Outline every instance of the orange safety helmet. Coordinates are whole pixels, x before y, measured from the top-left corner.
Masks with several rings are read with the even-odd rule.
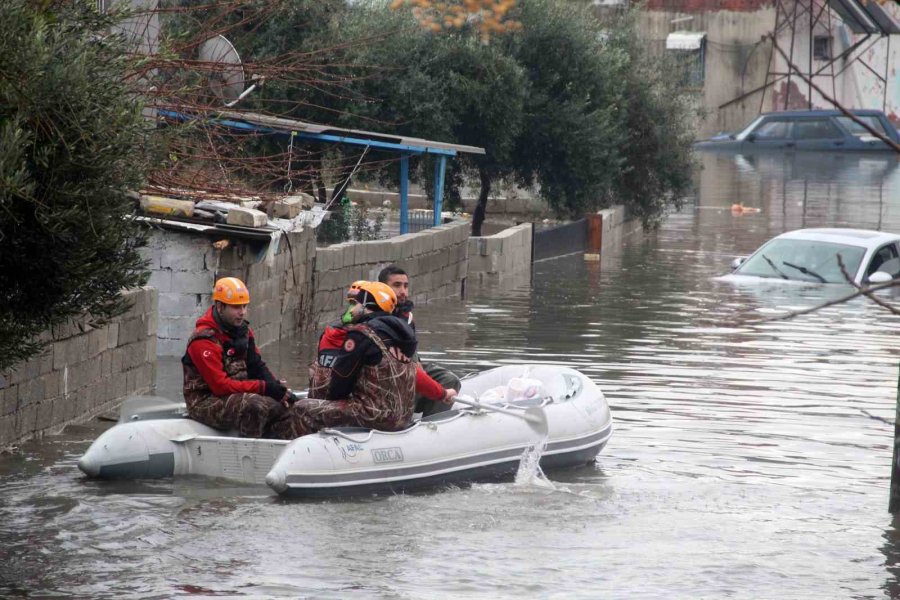
[[[348,289],[346,295],[346,299],[356,299],[358,293],[362,288],[362,284],[370,283],[366,280],[357,280],[352,283]]]
[[[249,292],[246,286],[240,279],[233,277],[225,277],[216,281],[212,296],[213,301],[217,301],[230,305],[244,305],[249,304],[250,300]]]
[[[357,295],[357,300],[368,308],[374,310],[379,309],[387,313],[392,313],[397,303],[396,295],[393,289],[385,283],[377,282],[358,282],[360,291]]]

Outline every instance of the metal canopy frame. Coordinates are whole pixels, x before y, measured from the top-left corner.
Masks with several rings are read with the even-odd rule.
[[[881,110],[886,108],[887,96],[891,34],[900,32],[883,10],[874,3],[867,3],[863,0],[775,0],[776,17],[773,32],[770,37],[773,45],[770,52],[769,65],[763,85],[741,94],[717,107],[722,109],[746,99],[755,94],[762,92],[759,113],[764,111],[766,91],[785,78],[790,84],[794,71],[789,68],[786,73],[772,70],[772,60],[778,36],[787,30],[790,34],[790,55],[787,60],[792,61],[794,42],[801,19],[806,19],[810,38],[808,74],[808,100],[811,109],[812,97],[811,81],[814,77],[827,76],[831,78],[832,91],[835,96],[835,78],[855,63],[860,64],[874,75],[881,83],[884,89]],[[849,18],[845,25],[854,32],[862,36],[839,54],[834,56],[818,69],[813,69],[812,62],[814,27],[822,23],[833,38],[836,28],[831,19],[831,10],[843,18]],[[887,38],[883,73],[878,72],[865,58],[868,51],[883,38]],[[789,94],[785,94],[785,110],[787,106]],[[842,61],[843,65],[835,71],[835,66]]]
[[[435,155],[433,226],[441,225],[442,200],[447,158],[462,153],[485,155],[484,148],[360,130],[340,128],[248,112],[234,111],[219,111],[212,115],[197,115],[190,112],[168,109],[157,109],[157,114],[162,117],[182,121],[200,120],[222,126],[257,133],[289,136],[292,140],[296,138],[311,141],[362,146],[396,153],[400,155],[400,234],[408,233],[409,225],[408,204],[409,182],[409,157],[413,155]]]

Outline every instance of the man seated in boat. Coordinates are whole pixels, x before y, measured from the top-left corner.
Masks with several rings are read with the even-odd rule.
[[[262,359],[246,317],[250,296],[246,286],[239,278],[227,277],[216,281],[212,295],[213,305],[197,321],[182,359],[184,376],[183,393],[190,418],[217,429],[228,430],[237,429],[243,437],[262,437],[270,423],[284,414],[286,408],[293,399],[283,382],[275,377]]]
[[[392,431],[404,428],[411,421],[415,399],[416,364],[410,359],[416,349],[415,333],[405,322],[391,314],[396,304],[396,296],[391,288],[378,282],[357,282],[354,296],[350,301],[348,323],[343,326],[346,334],[339,350],[333,354],[330,367],[321,368],[317,360],[313,365],[310,395],[324,395],[324,398],[301,399],[291,405],[284,417],[273,424],[272,430],[274,438],[291,439],[312,433],[326,427],[357,426]]]
[[[369,282],[360,280],[352,283],[347,292],[348,307],[341,318],[327,325],[320,336],[318,344],[317,359],[310,367],[309,398],[326,398],[335,357],[340,353],[348,331],[346,326],[352,322],[352,310],[356,303],[356,297],[360,290],[360,285]],[[452,405],[459,390],[452,387],[446,388],[427,374],[420,362],[416,362],[416,381],[417,407],[420,398],[427,402],[442,403],[448,408]],[[459,382],[456,378],[456,385],[459,386]]]
[[[444,397],[436,397],[433,393],[429,394],[417,387],[417,394],[415,412],[420,413],[425,416],[449,410],[453,403],[453,398],[461,388],[461,383],[458,377],[449,370],[434,363],[422,363],[417,356],[413,356],[414,360],[419,363],[429,379],[434,381],[446,391]],[[412,311],[414,307],[413,303],[409,296],[410,284],[408,274],[396,264],[390,264],[379,272],[378,280],[392,288],[397,296],[397,305],[393,314],[406,321],[415,331],[415,323]],[[450,390],[454,390],[452,395],[446,395]]]

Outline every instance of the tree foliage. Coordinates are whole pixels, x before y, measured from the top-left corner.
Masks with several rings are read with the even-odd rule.
[[[139,188],[153,155],[148,150],[148,128],[135,95],[126,80],[131,66],[119,39],[110,33],[112,22],[98,15],[85,3],[45,0],[6,0],[0,4],[0,270],[0,368],[6,368],[40,351],[39,332],[86,311],[97,324],[125,310],[120,290],[144,283],[144,264],[137,249],[143,238],[130,218],[133,208],[125,193]]]
[[[620,150],[627,137],[625,118],[628,109],[624,96],[624,82],[630,75],[625,68],[627,57],[621,49],[604,41],[604,30],[587,8],[551,0],[532,0],[521,5],[522,33],[502,38],[508,52],[525,68],[528,78],[528,91],[525,112],[526,123],[516,143],[514,163],[521,180],[528,185],[536,184],[543,198],[559,212],[577,215],[605,204],[615,188],[616,174],[625,164]]]
[[[338,0],[276,0],[266,4],[266,18],[248,19],[244,12],[195,19],[195,30],[212,21],[232,38],[251,68],[282,72],[242,104],[243,108],[309,121],[484,147],[485,156],[461,154],[449,161],[445,191],[451,206],[467,182],[478,188],[478,201],[473,219],[473,233],[479,235],[489,196],[500,180],[532,188],[561,215],[575,216],[614,204],[624,204],[651,227],[689,189],[693,165],[691,150],[693,114],[672,65],[648,53],[637,40],[633,12],[605,22],[598,20],[587,5],[560,0],[456,0],[448,3],[375,0],[349,3]],[[360,158],[361,149],[342,145],[325,147],[307,143],[301,148],[292,147],[283,163],[290,165],[291,177],[324,200],[326,178],[338,189]],[[396,185],[398,154],[369,150],[355,179],[374,177]],[[432,192],[432,158],[411,156],[411,175]],[[248,150],[279,158],[284,140],[266,140]],[[506,25],[485,38],[484,23],[501,16]],[[177,3],[216,8],[199,0],[170,0]]]

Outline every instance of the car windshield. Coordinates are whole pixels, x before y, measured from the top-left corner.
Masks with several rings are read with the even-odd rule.
[[[837,257],[839,255],[849,275],[854,278],[866,250],[862,247],[818,241],[780,238],[771,240],[739,267],[736,272],[745,275],[822,283],[846,283],[846,279],[841,272]]]
[[[855,136],[869,136],[873,135],[861,125],[855,121],[846,116],[842,116],[837,118],[842,125]],[[864,122],[874,130],[882,134],[886,134],[885,130],[880,120],[875,117],[869,116],[859,116],[858,119]]]
[[[746,138],[748,134],[754,131],[757,126],[764,118],[763,116],[758,116],[749,124],[734,137],[737,139],[742,140]]]

